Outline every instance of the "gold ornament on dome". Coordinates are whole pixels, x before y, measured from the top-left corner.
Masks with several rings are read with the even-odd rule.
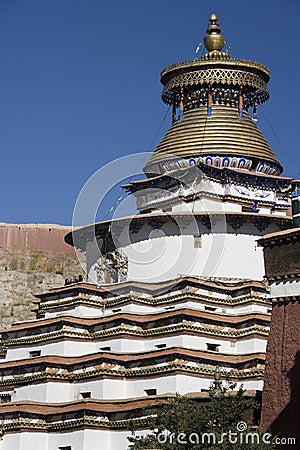
[[[218,23],[217,24],[218,18],[217,16],[214,12],[210,17],[210,22],[211,22],[206,31],[207,35],[204,38],[204,44],[206,48],[210,54],[212,52],[216,54],[216,56],[220,54],[225,44],[225,41],[224,37],[221,33],[221,29]]]
[[[210,15],[210,24],[207,29],[207,33],[204,38],[204,42],[207,53],[203,54],[200,59],[196,58],[186,61],[175,63],[165,68],[161,73],[161,82],[164,86],[162,97],[163,101],[168,104],[172,104],[175,95],[177,104],[179,101],[179,92],[182,87],[208,85],[230,86],[243,87],[244,91],[252,92],[257,98],[257,103],[264,103],[269,97],[269,93],[266,84],[269,80],[270,76],[270,72],[267,67],[257,62],[243,59],[233,58],[229,56],[228,51],[222,51],[225,44],[225,38],[221,33],[221,29],[218,23],[218,19],[216,14]]]

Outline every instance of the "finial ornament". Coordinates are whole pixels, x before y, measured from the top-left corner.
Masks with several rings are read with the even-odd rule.
[[[209,19],[210,23],[206,31],[207,35],[204,38],[204,44],[208,52],[210,53],[214,52],[216,55],[220,53],[225,45],[225,41],[224,37],[221,33],[221,29],[218,23],[218,19],[217,15],[214,13],[212,14],[211,14]]]
[[[265,173],[272,175],[280,175],[282,167],[264,137],[249,116],[249,109],[253,109],[253,119],[257,120],[257,107],[268,100],[269,94],[267,86],[270,76],[270,72],[268,68],[258,62],[237,58],[231,58],[227,50],[223,49],[225,39],[221,31],[216,14],[211,14],[207,29],[207,33],[204,39],[206,50],[201,56],[187,61],[177,62],[165,68],[161,73],[161,83],[163,84],[162,101],[172,106],[172,121],[174,125],[165,136],[144,168],[145,173],[150,176],[157,173],[164,173],[177,168],[200,162],[218,167],[237,167]],[[216,128],[223,146],[218,150],[214,137]],[[178,162],[177,158],[183,158],[182,166]],[[176,157],[176,161],[171,160],[171,154]],[[237,160],[237,156],[242,159]]]

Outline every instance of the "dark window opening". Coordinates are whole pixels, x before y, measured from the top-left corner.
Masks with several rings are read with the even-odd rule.
[[[143,391],[149,396],[156,395],[157,393],[157,389],[147,389]]]
[[[217,310],[217,308],[213,307],[211,307],[205,306],[205,310],[208,311],[209,311],[213,312]]]
[[[83,399],[91,398],[91,392],[85,391],[87,392],[81,392],[80,394]]]
[[[41,356],[41,350],[33,350],[35,351],[30,351],[29,354],[30,357],[32,358]]]
[[[219,350],[219,346],[218,344],[214,344],[209,343],[205,344],[207,345],[207,350],[209,351],[213,351],[218,352]]]

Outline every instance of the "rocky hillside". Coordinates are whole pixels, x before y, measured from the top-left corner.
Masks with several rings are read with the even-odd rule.
[[[34,306],[32,302],[35,294],[47,291],[51,288],[64,285],[65,279],[69,279],[84,273],[83,269],[72,249],[70,250],[63,241],[63,236],[71,229],[67,227],[51,226],[56,227],[55,232],[51,234],[53,241],[49,238],[49,226],[39,225],[33,225],[30,230],[27,226],[8,225],[0,224],[0,240],[2,235],[2,240],[0,248],[0,328],[8,327],[15,322],[34,318],[35,314],[31,311]],[[31,246],[24,246],[24,226],[26,230],[26,240]],[[40,237],[34,241],[36,235]],[[6,241],[2,242],[5,235]],[[60,227],[60,232],[56,229]]]

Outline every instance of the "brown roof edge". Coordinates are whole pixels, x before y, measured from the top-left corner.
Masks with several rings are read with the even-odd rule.
[[[94,284],[85,282],[54,288],[45,293],[35,295],[38,298],[43,298],[55,293],[66,292],[85,289],[94,293],[103,294],[120,290],[133,288],[136,289],[146,290],[150,292],[156,291],[160,289],[164,290],[166,288],[177,287],[177,285],[185,281],[192,283],[199,287],[203,285],[205,286],[214,287],[220,290],[230,290],[232,291],[240,289],[244,287],[254,287],[265,288],[263,281],[246,279],[237,281],[222,280],[218,281],[213,279],[205,278],[199,278],[187,276],[187,277],[176,278],[171,280],[152,283],[133,281],[127,281],[118,283],[102,285],[98,287]]]
[[[300,237],[300,227],[296,227],[298,228],[292,228],[285,230],[267,234],[265,235],[257,241],[260,246],[267,247],[270,245],[275,245],[273,244],[279,243],[286,239],[288,242],[289,238],[296,237]]]
[[[119,362],[137,361],[145,359],[157,358],[158,357],[179,354],[185,356],[203,358],[209,360],[237,363],[241,363],[249,361],[255,358],[265,360],[265,353],[256,352],[242,355],[236,354],[217,353],[203,350],[189,349],[178,347],[171,347],[162,349],[145,351],[140,353],[128,353],[110,352],[94,353],[87,355],[76,357],[71,357],[51,355],[43,356],[34,358],[2,362],[0,364],[0,369],[24,366],[35,365],[43,363],[49,363],[74,366],[72,365],[77,364],[91,362],[103,359],[112,360]]]
[[[93,318],[86,318],[71,316],[58,316],[46,319],[39,319],[35,321],[22,322],[21,324],[15,324],[10,328],[0,329],[0,333],[4,334],[5,333],[15,332],[17,330],[36,328],[40,328],[41,326],[56,323],[64,322],[78,325],[93,326],[100,324],[112,322],[119,319],[125,319],[134,321],[136,323],[142,323],[160,320],[171,317],[175,317],[181,315],[210,319],[217,322],[236,323],[241,323],[247,320],[253,319],[270,320],[270,316],[268,314],[258,313],[245,313],[237,315],[228,315],[205,311],[201,311],[188,308],[183,308],[170,311],[162,311],[155,313],[146,313],[142,314],[136,313],[121,313]]]
[[[177,394],[169,393],[155,396],[142,397],[120,400],[87,400],[75,401],[67,403],[55,403],[55,404],[31,402],[24,402],[22,401],[0,406],[0,415],[15,412],[22,412],[32,414],[50,415],[57,414],[64,414],[70,412],[77,412],[83,410],[87,410],[97,412],[108,412],[106,413],[133,411],[131,410],[142,409],[153,406],[160,402],[166,401],[172,398],[176,398]],[[209,397],[207,392],[192,392],[184,395],[184,397],[199,399],[208,399]],[[257,391],[249,390],[244,393],[244,397],[255,397]]]

